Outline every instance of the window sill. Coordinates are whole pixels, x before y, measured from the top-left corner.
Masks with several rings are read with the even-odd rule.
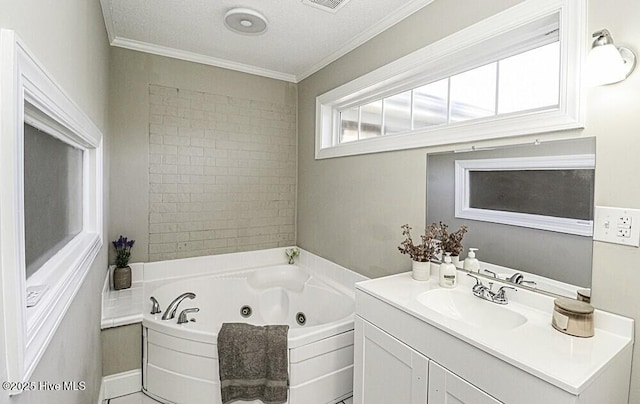
[[[446,127],[435,127],[409,133],[377,137],[323,148],[317,148],[315,159],[322,159],[408,149],[427,147],[483,140],[489,138],[494,139],[573,129],[585,127],[579,116],[570,115],[557,109],[530,113],[525,115],[497,117],[486,120],[476,120],[454,124]]]

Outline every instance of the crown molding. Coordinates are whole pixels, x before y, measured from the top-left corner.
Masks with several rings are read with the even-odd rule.
[[[143,42],[117,36],[112,14],[111,4],[110,0],[100,0],[106,29],[110,44],[117,47],[188,61],[224,68],[274,79],[297,83],[308,77],[343,56],[432,2],[434,0],[416,0],[410,1],[400,8],[346,43],[334,52],[297,73],[288,73],[267,69],[257,66],[232,61],[224,59]]]
[[[289,82],[297,83],[296,76],[291,74],[284,73],[246,64],[231,61],[223,59],[161,46],[139,41],[116,37],[111,43],[111,45],[132,50],[193,62],[219,67],[251,74]]]

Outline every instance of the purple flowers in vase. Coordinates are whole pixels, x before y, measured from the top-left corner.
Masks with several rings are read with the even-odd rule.
[[[136,240],[129,240],[121,235],[118,240],[113,241],[112,243],[116,251],[116,267],[113,272],[113,284],[115,290],[127,289],[127,288],[131,287],[131,269],[128,265],[131,253],[131,250]]]
[[[129,240],[121,235],[118,240],[113,241],[112,243],[115,248],[116,252],[116,257],[115,259],[116,267],[122,268],[127,266],[130,258],[131,250],[136,240]]]

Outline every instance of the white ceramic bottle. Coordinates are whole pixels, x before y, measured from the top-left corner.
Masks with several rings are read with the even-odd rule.
[[[444,261],[440,266],[439,271],[439,286],[446,288],[455,288],[457,285],[457,271],[455,266],[451,262],[450,252],[445,254]]]
[[[475,255],[475,251],[479,250],[476,248],[469,248],[469,252],[463,263],[463,268],[471,272],[478,273],[480,265],[478,260]]]

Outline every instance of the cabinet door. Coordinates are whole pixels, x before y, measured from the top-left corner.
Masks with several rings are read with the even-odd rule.
[[[393,337],[356,315],[355,327],[354,404],[388,404],[392,403],[413,404],[427,404],[428,365],[428,359]]]
[[[500,402],[476,387],[432,361],[429,364],[429,381],[428,398],[430,404],[500,404]]]

